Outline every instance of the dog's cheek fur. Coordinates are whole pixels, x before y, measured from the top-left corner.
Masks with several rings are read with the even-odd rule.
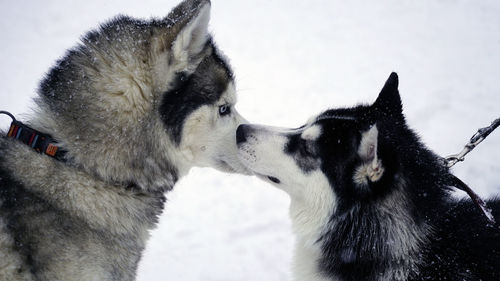
[[[159,113],[172,140],[176,145],[180,144],[182,135],[187,135],[182,132],[185,125],[185,120],[191,118],[189,115],[204,105],[216,106],[221,99],[222,95],[228,90],[229,86],[233,84],[233,74],[229,66],[219,54],[211,41],[205,46],[206,57],[202,60],[193,73],[183,72],[176,74],[176,78],[171,84],[170,89],[162,94],[159,109]],[[209,118],[208,114],[204,119]],[[214,118],[211,114],[210,118]]]
[[[211,152],[206,150],[209,146],[211,150],[215,144],[213,139],[212,141],[213,135],[209,133],[214,127],[215,120],[216,116],[215,117],[213,106],[204,105],[190,113],[185,120],[180,133],[182,137],[180,138],[179,147],[182,152],[187,158],[191,162],[199,166],[206,166],[209,164],[205,156]]]
[[[188,115],[182,127],[182,136],[178,145],[179,149],[192,166],[203,167],[212,167],[225,172],[229,172],[248,173],[247,169],[243,166],[237,156],[237,149],[235,140],[236,136],[236,129],[244,120],[233,107],[230,114],[222,116],[218,113],[219,108],[216,104],[231,104],[235,99],[232,83],[226,92],[221,96],[221,100],[215,104],[203,105]]]
[[[278,130],[280,129],[262,126],[253,127],[251,132],[247,136],[247,141],[239,146],[240,153],[249,168],[262,175],[275,177],[285,182],[277,186],[290,194],[301,193],[301,191],[294,189],[303,182],[300,177],[303,173],[295,160],[293,155],[286,153],[287,148],[287,144],[289,140],[287,136]]]

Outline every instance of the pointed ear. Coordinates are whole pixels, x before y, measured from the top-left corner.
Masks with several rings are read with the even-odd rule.
[[[393,116],[402,116],[402,104],[400,95],[398,89],[398,75],[394,72],[392,72],[387,80],[378,97],[374,103],[372,107],[378,112],[384,115]]]
[[[185,0],[172,10],[165,20],[172,30],[168,31],[176,37],[172,40],[171,50],[173,58],[178,61],[183,61],[187,62],[188,59],[196,57],[203,49],[209,39],[208,26],[210,15],[210,7],[211,5],[209,0]]]
[[[362,160],[362,164],[357,168],[355,175],[355,181],[359,184],[366,184],[369,182],[376,182],[383,176],[384,170],[382,163],[379,159],[377,150],[378,146],[378,129],[375,123],[368,131],[362,133],[360,144],[358,150],[358,154]]]

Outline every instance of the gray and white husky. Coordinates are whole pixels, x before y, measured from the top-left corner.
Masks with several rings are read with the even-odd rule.
[[[294,278],[298,281],[327,281],[426,280],[500,280],[500,227],[489,224],[470,200],[457,200],[451,197],[450,188],[458,179],[452,175],[440,157],[428,150],[406,124],[398,90],[398,76],[392,73],[374,104],[328,110],[309,120],[306,125],[296,129],[284,129],[245,124],[238,127],[237,136],[240,157],[246,166],[262,178],[287,192],[291,198],[290,214],[296,238],[294,265]],[[496,218],[500,217],[500,200],[494,199],[488,202]]]
[[[244,121],[234,108],[236,100],[233,74],[228,64],[214,44],[207,30],[211,3],[207,0],[186,0],[179,5],[164,19],[140,20],[121,15],[83,36],[81,44],[71,49],[49,72],[39,87],[35,112],[25,125],[14,122],[6,137],[0,138],[0,280],[134,280],[138,263],[151,230],[157,222],[165,201],[164,193],[172,189],[175,183],[194,166],[213,167],[222,171],[248,173],[237,158],[237,149],[234,140],[237,126]]]

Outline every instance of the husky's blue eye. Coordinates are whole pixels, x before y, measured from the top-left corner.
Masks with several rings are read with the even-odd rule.
[[[231,112],[230,107],[230,106],[226,104],[224,105],[219,106],[219,114],[222,116],[227,115]]]

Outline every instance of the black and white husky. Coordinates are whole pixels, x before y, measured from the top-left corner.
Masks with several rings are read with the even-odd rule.
[[[234,109],[236,97],[233,75],[229,65],[216,47],[207,29],[210,15],[210,2],[206,0],[187,0],[178,5],[169,15],[161,19],[141,20],[121,16],[84,35],[81,44],[70,50],[48,73],[38,89],[35,112],[24,125],[16,123],[0,137],[0,280],[75,281],[134,280],[138,263],[149,235],[163,209],[166,192],[194,166],[212,167],[223,171],[244,173],[248,170],[238,161],[235,139],[236,127],[245,120]]]
[[[290,214],[296,236],[296,249],[294,261],[294,280],[363,280],[500,280],[500,232],[498,227],[489,225],[470,200],[457,200],[451,197],[448,180],[450,172],[441,159],[422,144],[416,135],[406,124],[398,91],[398,75],[392,73],[373,105],[361,105],[356,107],[327,110],[297,129],[282,129],[253,125],[240,125],[237,131],[238,154],[245,165],[261,177],[287,192],[291,198]],[[495,216],[500,217],[500,205],[498,199],[489,202]]]

